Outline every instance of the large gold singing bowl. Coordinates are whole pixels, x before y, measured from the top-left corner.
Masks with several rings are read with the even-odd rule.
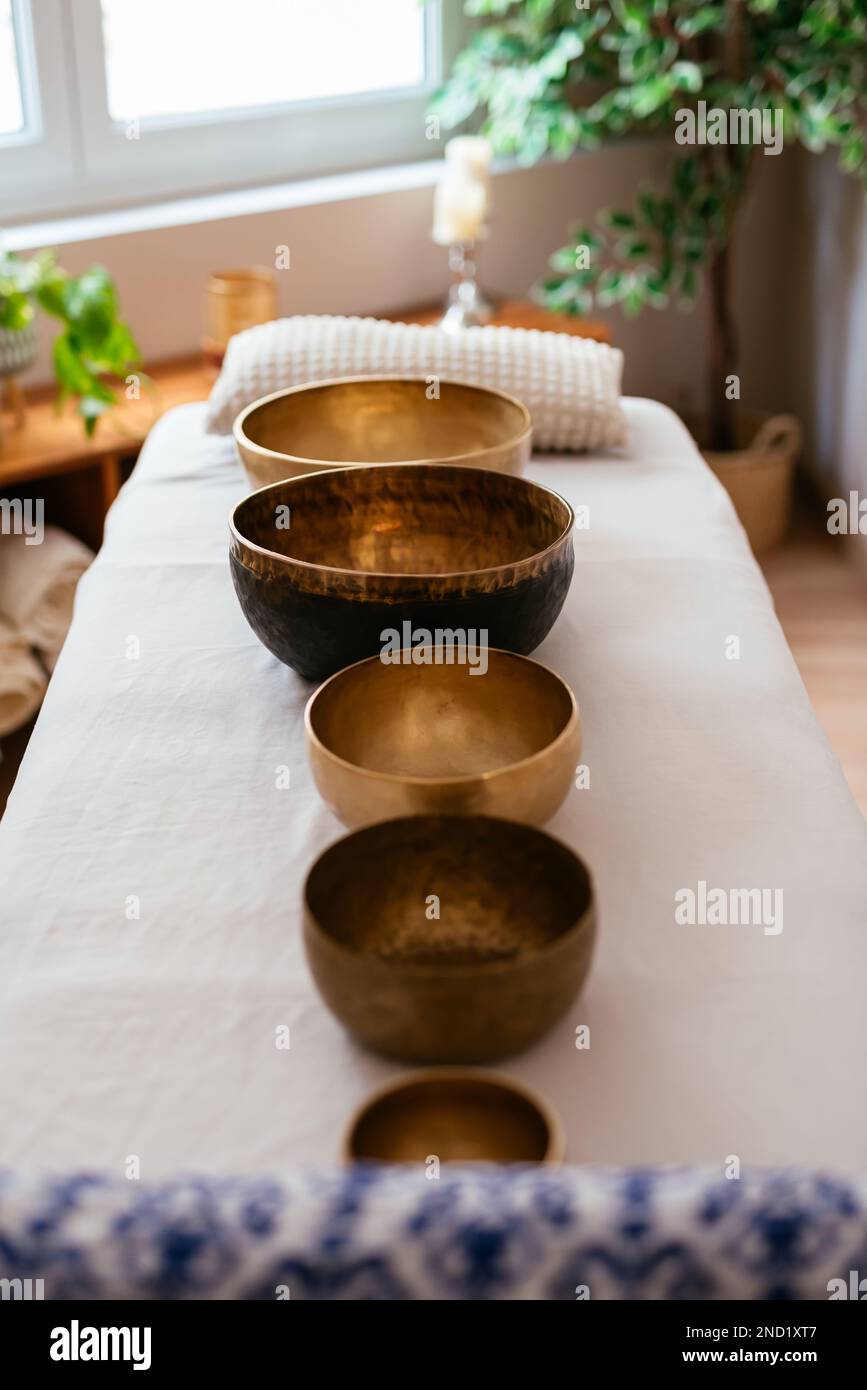
[[[496,390],[439,380],[434,391],[427,379],[395,376],[362,376],[296,386],[273,394],[249,405],[236,419],[233,431],[238,452],[252,486],[256,488],[291,477],[344,465],[419,462],[465,464],[520,474],[531,452],[532,424],[529,411],[521,402]]]
[[[304,715],[309,756],[318,791],[335,814],[350,828],[414,813],[479,813],[541,825],[555,813],[570,790],[581,748],[580,718],[574,695],[562,677],[534,660],[496,649],[467,653],[484,664],[412,664],[413,656],[433,658],[443,650],[402,651],[399,664],[385,664],[376,656],[338,672],[311,697]]]
[[[540,1097],[507,1077],[463,1067],[434,1069],[412,1073],[382,1087],[365,1101],[351,1120],[344,1141],[344,1157],[350,1161],[428,1164],[432,1155],[440,1162],[561,1163],[565,1150],[562,1127],[556,1114]]]
[[[533,827],[482,816],[413,816],[365,827],[332,844],[313,865],[305,886],[305,947],[314,980],[327,1006],[358,1041],[379,1053],[411,1063],[486,1063],[516,1053],[541,1037],[573,1005],[589,971],[596,929],[593,887],[587,868],[569,848]]]
[[[383,651],[386,633],[422,630],[463,631],[470,639],[526,655],[545,639],[561,610],[572,578],[574,563],[572,507],[558,494],[527,479],[485,469],[445,464],[400,464],[340,468],[281,481],[252,493],[236,506],[230,524],[230,567],[238,600],[254,632],[271,652],[307,679],[321,681],[347,665]]]

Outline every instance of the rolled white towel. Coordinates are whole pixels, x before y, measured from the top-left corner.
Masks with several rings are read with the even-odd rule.
[[[57,527],[47,525],[41,545],[27,544],[24,535],[5,535],[0,538],[0,612],[39,653],[49,671],[53,669],[71,623],[75,591],[79,580],[94,558],[92,551],[80,541]]]
[[[27,641],[12,624],[0,617],[0,737],[11,733],[26,723],[37,712],[45,692],[47,681],[45,671],[33,653]]]

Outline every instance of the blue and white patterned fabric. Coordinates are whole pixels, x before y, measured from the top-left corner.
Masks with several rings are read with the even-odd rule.
[[[700,1169],[487,1168],[446,1170],[432,1182],[418,1169],[355,1166],[324,1173],[305,1171],[268,1179],[182,1176],[154,1184],[90,1175],[35,1179],[0,1173],[0,1279],[43,1280],[45,1299],[552,1299],[828,1299],[829,1281],[867,1275],[867,1181],[790,1171],[750,1174],[734,1181]]]

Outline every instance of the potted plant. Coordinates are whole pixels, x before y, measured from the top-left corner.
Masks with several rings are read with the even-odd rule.
[[[88,436],[92,434],[101,415],[115,401],[115,392],[104,378],[122,377],[139,363],[139,351],[129,329],[119,316],[116,288],[106,270],[94,266],[79,276],[70,276],[58,265],[53,252],[44,251],[26,260],[13,253],[0,253],[0,377],[21,372],[33,363],[37,350],[34,322],[37,308],[59,320],[63,327],[53,344],[53,365],[60,392],[60,403],[74,396]]]
[[[842,169],[863,176],[867,170],[864,93],[867,82],[867,16],[863,0],[520,0],[465,0],[466,12],[483,18],[438,99],[437,110],[447,126],[484,112],[483,130],[498,151],[528,165],[549,154],[560,159],[630,131],[667,132],[674,138],[669,185],[639,188],[632,208],[604,210],[552,257],[552,272],[537,291],[551,309],[580,316],[597,306],[619,305],[629,316],[674,302],[690,308],[703,280],[708,300],[708,342],[704,428],[698,432],[710,451],[706,456],[731,492],[757,550],[781,538],[799,437],[798,423],[788,416],[767,423],[745,451],[754,423],[739,413],[738,342],[731,304],[731,263],[738,213],[752,177],[762,169],[762,147],[778,150],[784,140],[797,140],[811,152],[838,146]]]

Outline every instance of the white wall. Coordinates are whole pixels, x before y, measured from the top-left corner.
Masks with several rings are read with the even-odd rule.
[[[289,244],[292,266],[280,276],[282,312],[385,313],[435,300],[446,292],[445,252],[429,241],[433,189],[426,185],[378,195],[75,242],[60,247],[63,263],[75,273],[94,261],[106,265],[118,281],[123,307],[148,361],[195,351],[202,333],[204,279],[214,269],[248,263],[273,263],[276,245]],[[637,141],[576,157],[571,163],[504,172],[495,177],[493,233],[482,257],[482,277],[492,292],[521,296],[545,270],[548,255],[565,241],[569,222],[589,220],[605,204],[630,203],[637,183],[661,174],[670,149],[665,142]],[[779,308],[787,302],[790,268],[788,254],[796,165],[787,156],[759,159],[758,191],[743,214],[743,234],[738,263],[737,304],[743,332],[742,390],[747,403],[772,409],[789,407],[784,359],[790,341]],[[702,313],[700,305],[692,314],[650,311],[630,322],[614,310],[605,315],[626,355],[625,390],[685,406],[697,404],[702,384]],[[31,379],[47,378],[49,331],[45,330],[42,358]]]

